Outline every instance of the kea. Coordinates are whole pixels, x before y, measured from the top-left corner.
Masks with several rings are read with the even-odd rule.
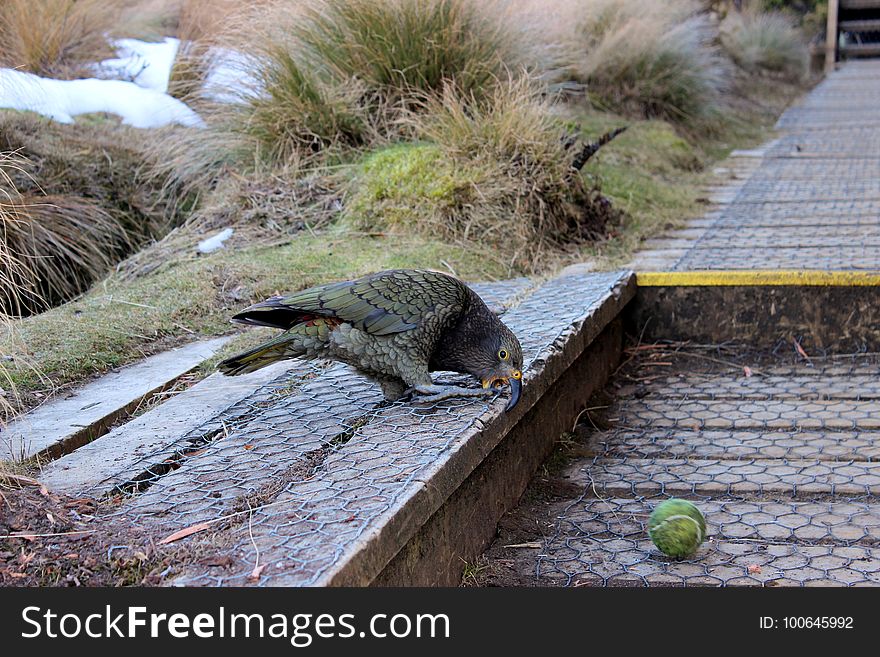
[[[506,384],[512,393],[505,410],[511,410],[520,399],[523,360],[521,346],[517,338],[475,292],[457,278],[434,271],[400,269],[374,273],[355,280],[316,286],[288,296],[277,296],[252,306],[233,316],[232,320],[244,324],[280,328],[284,332],[259,346],[221,362],[218,369],[226,375],[238,375],[254,371],[280,360],[296,358],[327,358],[345,363],[379,383],[386,398],[392,401],[411,393],[421,394],[420,401],[433,402],[453,397],[490,395]],[[479,389],[435,384],[429,374],[433,371],[451,371],[475,376],[483,384]]]

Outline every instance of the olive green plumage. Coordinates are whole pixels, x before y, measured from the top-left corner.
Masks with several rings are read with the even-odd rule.
[[[227,375],[237,375],[253,371],[280,360],[292,358],[328,358],[346,363],[379,382],[387,398],[396,399],[409,390],[425,395],[425,400],[437,400],[460,395],[472,396],[490,393],[499,384],[509,384],[512,390],[510,409],[519,398],[522,363],[521,347],[516,337],[469,287],[452,276],[426,270],[391,270],[373,274],[354,280],[318,286],[287,296],[275,297],[252,306],[232,318],[234,322],[279,328],[285,332],[258,347],[223,361],[218,368]],[[484,384],[481,390],[459,387],[434,385],[429,372],[438,370],[453,371],[476,376]]]

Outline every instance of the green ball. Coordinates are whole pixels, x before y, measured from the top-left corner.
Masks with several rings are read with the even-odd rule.
[[[693,553],[702,543],[706,537],[706,524],[703,514],[694,504],[686,500],[671,498],[656,506],[650,516],[648,524],[648,533],[655,546],[668,556],[676,558],[683,558]]]

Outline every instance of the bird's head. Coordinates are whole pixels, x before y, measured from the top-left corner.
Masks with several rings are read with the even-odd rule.
[[[512,394],[505,410],[509,411],[519,402],[522,385],[522,375],[523,360],[522,349],[518,339],[504,324],[498,321],[498,330],[492,332],[491,337],[481,341],[474,359],[475,369],[471,372],[479,378],[484,388],[498,388],[508,385]]]

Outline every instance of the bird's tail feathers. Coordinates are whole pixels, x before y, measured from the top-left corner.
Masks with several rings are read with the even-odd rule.
[[[229,358],[219,363],[218,370],[228,376],[235,376],[249,373],[260,369],[278,361],[295,357],[299,355],[291,342],[291,336],[283,334],[258,346]]]

